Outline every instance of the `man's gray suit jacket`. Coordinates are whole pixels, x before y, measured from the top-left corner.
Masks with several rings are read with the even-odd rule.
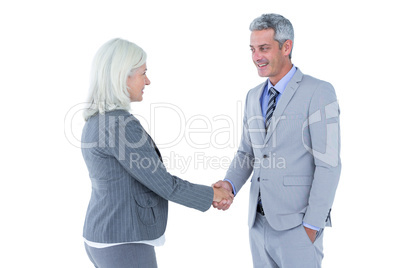
[[[103,243],[110,243],[129,242],[155,239],[164,234],[167,222],[168,208],[168,200],[202,211],[208,210],[212,204],[213,196],[213,188],[206,186],[193,184],[171,175],[167,171],[160,158],[159,152],[152,140],[135,117],[124,110],[115,110],[101,115],[97,114],[89,119],[85,124],[82,135],[82,153],[87,166],[92,184],[92,192],[84,224],[84,236],[88,241]]]
[[[264,118],[261,111],[260,97],[267,82],[261,84],[249,91],[246,100],[244,114],[242,139],[238,151],[233,160],[225,178],[231,180],[237,192],[241,189],[252,172],[249,207],[249,228],[253,226],[255,219],[258,195],[260,190],[265,216],[272,227],[277,230],[287,230],[297,226],[304,222],[320,228],[331,225],[330,212],[341,171],[340,150],[339,109],[335,92],[331,84],[305,75],[298,69],[286,87],[276,106],[267,134],[265,132]]]

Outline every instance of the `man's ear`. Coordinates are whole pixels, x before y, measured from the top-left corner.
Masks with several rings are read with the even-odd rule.
[[[292,40],[289,40],[289,39],[285,41],[282,47],[283,55],[285,56],[289,56],[292,50],[293,44]]]

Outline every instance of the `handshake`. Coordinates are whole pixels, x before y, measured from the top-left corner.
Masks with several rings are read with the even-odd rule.
[[[212,202],[213,207],[222,210],[226,211],[225,210],[229,209],[229,208],[233,202],[234,197],[233,192],[232,186],[229,182],[220,180],[212,185],[214,191],[213,204]]]

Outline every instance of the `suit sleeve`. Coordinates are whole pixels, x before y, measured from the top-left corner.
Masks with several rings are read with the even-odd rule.
[[[191,183],[181,179],[168,173],[164,165],[153,147],[149,137],[138,121],[136,121],[132,115],[126,117],[124,123],[119,122],[114,125],[114,130],[109,131],[109,140],[115,142],[114,146],[109,146],[111,153],[131,176],[145,186],[163,198],[188,207],[203,211],[208,210],[212,203],[214,193],[212,187]]]
[[[303,221],[308,224],[322,228],[324,228],[330,212],[334,199],[340,176],[341,169],[340,150],[340,141],[339,108],[336,96],[335,91],[331,84],[321,81],[312,97],[309,109],[309,117],[304,127],[309,131],[311,140],[311,147],[305,147],[313,155],[315,168],[313,181],[310,193],[309,204]]]
[[[254,160],[254,155],[250,138],[248,125],[247,106],[249,93],[247,96],[246,101],[243,120],[243,130],[240,145],[236,154],[226,174],[225,179],[230,181],[235,188],[235,192],[238,193],[249,177],[253,170]]]

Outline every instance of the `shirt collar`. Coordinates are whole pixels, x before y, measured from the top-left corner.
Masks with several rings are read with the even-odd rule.
[[[272,87],[273,87],[281,94],[283,93],[287,85],[292,78],[295,73],[297,69],[294,65],[293,65],[290,71],[274,86],[271,83],[268,78],[267,88],[269,89]]]

